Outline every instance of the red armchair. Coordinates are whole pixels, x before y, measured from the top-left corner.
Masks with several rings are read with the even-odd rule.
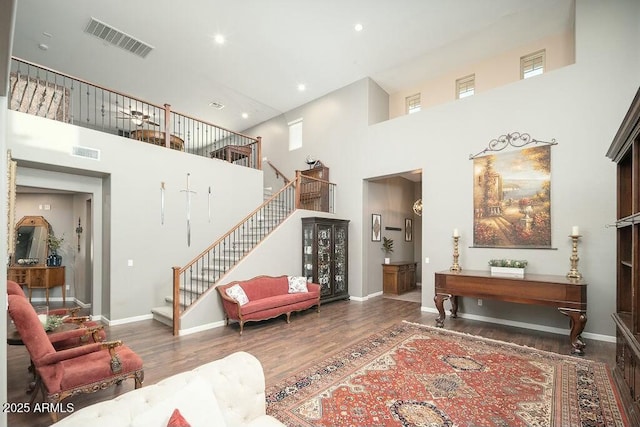
[[[66,331],[63,333],[56,333],[48,334],[49,338],[56,350],[60,350],[73,347],[91,342],[100,342],[106,340],[106,333],[101,325],[97,322],[91,321],[89,316],[76,316],[81,308],[79,307],[65,308],[49,310],[49,315],[64,316],[68,316],[62,321],[65,323],[72,323],[78,325],[79,330],[75,331]],[[7,279],[7,294],[21,296],[19,297],[27,298],[21,286],[16,282]]]
[[[34,309],[27,299],[17,295],[8,295],[9,313],[28,351],[36,371],[36,386],[48,402],[55,404],[70,396],[101,390],[130,378],[134,379],[136,389],[141,387],[144,378],[143,363],[138,355],[119,341],[109,342],[93,343],[58,351],[53,346],[42,326]],[[52,413],[53,422],[57,421],[57,413]],[[32,403],[38,394],[37,389],[32,396]]]

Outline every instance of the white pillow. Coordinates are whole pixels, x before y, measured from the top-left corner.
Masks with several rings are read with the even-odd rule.
[[[226,294],[238,302],[241,307],[250,301],[249,300],[246,294],[240,285],[236,284],[226,289]]]
[[[304,293],[308,292],[307,283],[306,277],[296,276],[288,276],[288,293]]]

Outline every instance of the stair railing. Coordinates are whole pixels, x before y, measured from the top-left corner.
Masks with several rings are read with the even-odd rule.
[[[173,267],[173,335],[179,335],[181,307],[185,307],[184,313],[195,301],[202,294],[209,289],[225,274],[251,251],[262,240],[269,234],[287,217],[296,209],[295,182],[292,181],[248,215],[229,231],[183,267]]]

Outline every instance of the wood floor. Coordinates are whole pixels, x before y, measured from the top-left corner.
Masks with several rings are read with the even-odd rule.
[[[303,366],[311,364],[375,331],[392,326],[404,320],[435,326],[436,314],[420,312],[420,303],[377,297],[365,302],[337,301],[323,305],[319,314],[314,309],[291,315],[291,323],[287,324],[283,317],[261,322],[251,322],[245,325],[243,336],[239,336],[239,327],[235,324],[181,337],[173,337],[169,327],[150,320],[106,328],[109,339],[120,339],[142,357],[145,367],[145,385],[153,384],[164,378],[240,350],[250,352],[260,360],[264,368],[267,387],[293,374]],[[570,345],[568,336],[509,327],[469,320],[447,318],[446,328],[568,355]],[[8,389],[7,394],[9,402],[28,402],[29,396],[25,392],[29,377],[27,370],[29,360],[25,347],[8,345]],[[76,396],[64,401],[73,403],[76,410],[93,403],[110,399],[123,392],[133,390],[133,380],[121,385],[89,395]],[[585,358],[604,362],[612,367],[615,359],[615,344],[588,340]],[[51,425],[49,414],[8,414],[8,427],[38,427]]]

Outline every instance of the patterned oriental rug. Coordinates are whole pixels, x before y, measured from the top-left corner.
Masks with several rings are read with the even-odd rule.
[[[505,427],[534,426],[542,427],[555,426],[629,426],[609,370],[605,364],[571,356],[566,356],[438,328],[404,322],[366,338],[286,380],[267,389],[267,412],[289,426],[371,427],[376,426],[488,426]]]

